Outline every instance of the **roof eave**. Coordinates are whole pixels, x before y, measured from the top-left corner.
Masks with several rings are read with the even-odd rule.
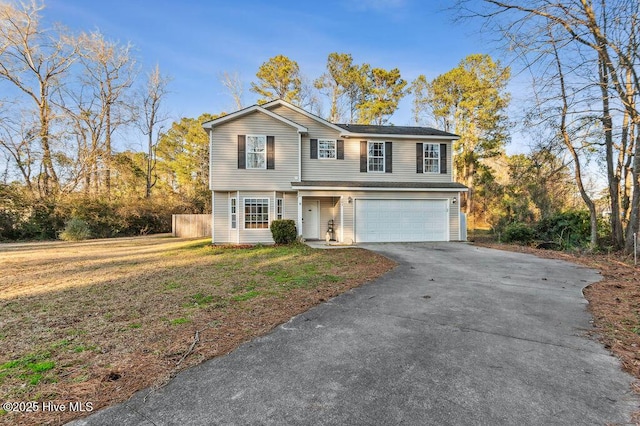
[[[296,129],[300,133],[308,133],[308,129],[305,127],[258,105],[254,105],[252,106],[204,123],[202,125],[203,128],[213,130],[214,127],[239,118],[245,115],[255,112],[263,113]]]
[[[427,135],[405,134],[377,133],[360,133],[344,132],[344,129],[342,129],[341,137],[348,138],[382,138],[405,139],[413,139],[411,140],[420,139],[453,140],[457,140],[461,138],[456,135]]]

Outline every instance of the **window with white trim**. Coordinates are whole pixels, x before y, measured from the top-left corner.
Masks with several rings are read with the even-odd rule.
[[[368,172],[385,172],[385,142],[374,142],[368,141]]]
[[[423,157],[424,161],[423,173],[440,173],[440,144],[433,144],[425,143],[423,145],[424,153]]]
[[[230,198],[230,228],[233,229],[237,229],[237,198],[233,197],[235,198]]]
[[[337,141],[335,140],[322,139],[318,139],[318,159],[336,159],[336,145]]]
[[[269,198],[244,198],[244,229],[269,229]]]
[[[276,219],[281,220],[279,219],[283,219],[283,199],[281,198],[277,198],[276,201]]]
[[[267,169],[266,153],[267,139],[265,135],[246,135],[246,169]]]

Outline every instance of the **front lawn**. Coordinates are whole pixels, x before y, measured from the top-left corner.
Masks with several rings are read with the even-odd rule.
[[[66,404],[73,402],[91,403],[94,410],[125,400],[136,391],[149,386],[163,384],[178,371],[232,350],[244,341],[263,334],[312,306],[379,276],[396,265],[390,260],[362,249],[315,250],[303,245],[247,248],[213,248],[206,240],[190,241],[153,237],[65,243],[0,245],[0,401],[30,401]],[[75,412],[19,414],[0,410],[0,424],[60,424],[84,414]]]

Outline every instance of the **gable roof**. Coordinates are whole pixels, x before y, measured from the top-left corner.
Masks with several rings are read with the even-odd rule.
[[[235,112],[206,122],[202,124],[202,127],[206,129],[212,129],[217,126],[226,122],[231,121],[246,115],[256,112],[262,113],[282,122],[285,124],[295,128],[299,133],[307,133],[309,129],[284,117],[268,110],[259,105],[254,105]]]
[[[301,114],[337,131],[344,131],[341,127],[322,118],[301,108],[281,99],[276,99],[263,104],[262,106],[267,109],[277,106],[284,106],[288,108]]]
[[[363,125],[357,124],[335,124],[350,133],[365,135],[400,135],[437,136],[457,139],[459,136],[454,134],[428,127],[402,126]]]
[[[308,128],[271,111],[270,109],[277,106],[284,106],[324,125],[340,132],[341,136],[346,138],[353,137],[369,137],[392,136],[395,138],[408,139],[433,139],[454,140],[459,139],[458,135],[429,127],[405,126],[392,126],[372,125],[350,124],[340,124],[332,123],[299,107],[281,99],[275,99],[261,105],[254,105],[235,112],[204,123],[202,126],[206,129],[211,129],[223,123],[236,119],[254,112],[258,112],[263,113],[288,125],[295,128],[300,133],[308,133]]]

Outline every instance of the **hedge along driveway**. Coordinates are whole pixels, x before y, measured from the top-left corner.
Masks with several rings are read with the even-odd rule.
[[[386,258],[360,249],[336,250],[315,250],[303,245],[242,248],[212,248],[207,240],[187,240],[153,237],[143,237],[70,243],[18,244],[0,245],[0,339],[3,349],[0,359],[0,401],[92,402],[94,410],[124,400],[135,391],[154,384],[162,384],[179,370],[215,356],[227,353],[240,343],[270,330],[276,325],[320,302],[378,276],[396,265]],[[47,413],[23,414],[0,412],[0,424],[61,423],[83,414],[65,412],[61,414]]]

